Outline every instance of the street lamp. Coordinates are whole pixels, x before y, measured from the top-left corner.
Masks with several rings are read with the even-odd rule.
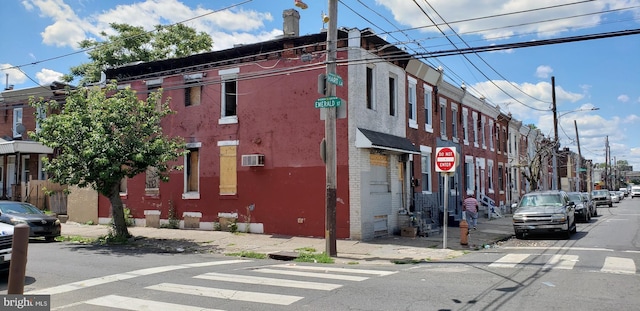
[[[567,111],[558,116],[555,103],[555,99],[552,108],[554,120],[554,142],[552,158],[553,171],[552,190],[559,190],[560,186],[560,178],[558,173],[557,158],[558,149],[559,145],[558,130],[558,119],[563,116],[570,113],[584,111],[589,111],[600,110],[596,107],[577,109],[575,110]],[[577,134],[577,124],[576,126],[576,136]]]

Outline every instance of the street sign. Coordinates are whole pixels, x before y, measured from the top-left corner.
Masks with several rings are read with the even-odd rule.
[[[328,82],[335,85],[339,86],[343,86],[343,80],[339,75],[332,73],[328,73],[326,77],[327,81]]]
[[[455,172],[456,164],[456,147],[442,147],[440,148],[436,148],[436,153],[435,162],[436,172]]]
[[[329,96],[331,97],[326,97],[317,99],[314,104],[315,108],[328,108],[337,107],[341,106],[342,102],[343,101],[339,98],[335,96]]]

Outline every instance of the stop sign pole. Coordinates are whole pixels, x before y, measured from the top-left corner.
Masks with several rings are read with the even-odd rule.
[[[449,176],[453,175],[457,166],[457,155],[455,147],[441,147],[436,149],[435,165],[436,172],[440,172],[443,177],[444,175],[444,200],[443,207],[444,211],[443,220],[443,249],[447,249],[448,213],[448,202],[449,180]]]

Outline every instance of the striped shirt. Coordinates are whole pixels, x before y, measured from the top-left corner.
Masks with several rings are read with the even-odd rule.
[[[471,197],[469,197],[463,201],[463,206],[464,206],[466,211],[472,212],[474,213],[478,211],[477,208],[478,202],[475,198]]]

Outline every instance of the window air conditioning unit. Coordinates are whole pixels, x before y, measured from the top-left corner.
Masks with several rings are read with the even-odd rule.
[[[253,154],[249,155],[242,155],[242,166],[264,166],[264,155],[262,154]]]

